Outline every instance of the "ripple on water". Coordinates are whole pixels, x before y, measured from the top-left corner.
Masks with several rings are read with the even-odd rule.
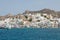
[[[50,28],[52,29],[47,29],[35,28],[22,28],[18,29],[0,29],[0,40],[60,40],[60,29],[56,29]]]

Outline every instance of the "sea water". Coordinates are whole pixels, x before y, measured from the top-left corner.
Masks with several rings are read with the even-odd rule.
[[[0,29],[0,40],[60,40],[60,28],[18,28],[20,29],[15,28],[13,29]]]

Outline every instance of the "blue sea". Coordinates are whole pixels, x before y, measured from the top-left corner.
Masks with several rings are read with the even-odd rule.
[[[16,29],[18,28],[15,28],[11,29],[0,29],[0,40],[60,40],[60,28],[24,28]]]

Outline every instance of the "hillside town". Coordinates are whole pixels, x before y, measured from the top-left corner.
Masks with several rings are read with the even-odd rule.
[[[22,14],[20,13],[16,15],[8,14],[4,16],[0,16],[0,28],[10,28],[8,29],[15,28],[60,28],[60,19],[59,14],[58,14],[52,10],[46,9],[42,9],[44,10],[36,11],[31,11],[27,10],[23,13]]]

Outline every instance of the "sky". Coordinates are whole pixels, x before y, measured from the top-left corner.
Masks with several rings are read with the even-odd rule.
[[[60,0],[0,0],[0,15],[5,15],[9,13],[14,14],[22,13],[26,10],[34,11],[39,10],[46,8],[58,11],[60,10]]]

